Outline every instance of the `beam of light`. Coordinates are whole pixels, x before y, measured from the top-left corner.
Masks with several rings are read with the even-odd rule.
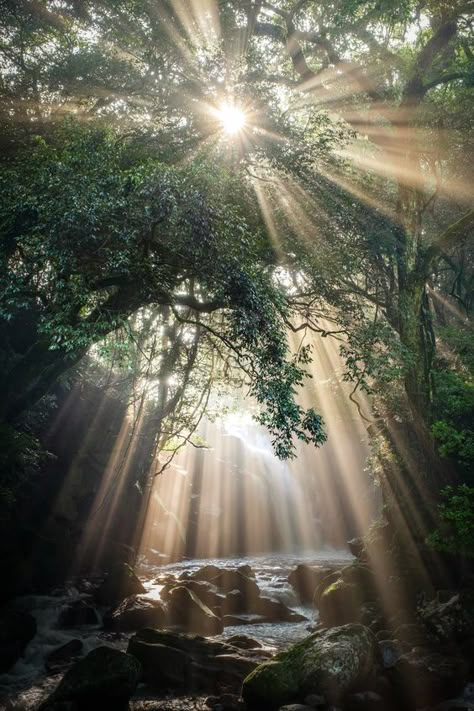
[[[238,134],[246,126],[246,116],[243,110],[235,104],[227,103],[223,103],[217,111],[218,118],[225,133],[232,135]]]
[[[201,558],[251,555],[273,551],[291,552],[317,550],[325,546],[343,547],[348,536],[364,532],[374,517],[377,504],[365,470],[368,448],[365,427],[348,395],[353,386],[342,381],[343,365],[336,342],[310,335],[319,342],[316,363],[309,368],[313,379],[301,395],[303,404],[314,406],[325,414],[331,435],[330,442],[320,449],[298,443],[298,458],[291,462],[281,462],[274,456],[268,433],[239,407],[237,415],[228,416],[215,422],[203,421],[198,432],[213,447],[208,450],[197,450],[189,446],[179,453],[168,471],[155,479],[154,488],[142,533],[140,549],[145,558],[158,550],[163,560],[176,561],[184,558]]]

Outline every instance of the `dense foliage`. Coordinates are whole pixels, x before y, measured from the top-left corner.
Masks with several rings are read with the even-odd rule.
[[[2,420],[17,422],[69,368],[143,313],[156,365],[158,422],[177,410],[192,382],[193,397],[214,380],[242,380],[261,408],[258,418],[270,430],[277,454],[286,458],[294,453],[294,437],[316,444],[324,442],[323,421],[313,409],[303,410],[297,397],[311,353],[304,347],[291,354],[287,333],[312,332],[339,337],[348,381],[383,400],[376,426],[396,446],[392,426],[403,422],[412,454],[398,456],[406,476],[412,457],[436,495],[447,473],[463,480],[473,461],[473,401],[471,348],[459,335],[470,332],[474,291],[472,252],[472,91],[474,71],[471,4],[468,0],[390,3],[346,0],[326,2],[226,0],[216,3],[150,1],[4,2],[0,49],[2,72],[0,116],[2,139],[0,230]],[[218,118],[222,101],[239,105],[247,123],[240,135],[226,136]],[[140,332],[141,315],[135,322],[134,339]]]

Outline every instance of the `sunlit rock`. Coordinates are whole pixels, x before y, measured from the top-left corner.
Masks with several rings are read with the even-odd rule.
[[[191,579],[192,580],[181,580],[172,584],[168,584],[161,590],[160,597],[165,602],[169,600],[173,590],[177,587],[184,587],[192,592],[198,597],[201,602],[215,612],[221,613],[222,609],[225,604],[225,596],[218,592],[218,588],[214,585],[206,581],[199,581]]]
[[[122,601],[117,607],[104,617],[104,627],[111,630],[124,632],[137,630],[146,627],[154,627],[161,628],[166,625],[167,618],[165,608],[161,602],[142,597],[138,596],[131,596]]]
[[[320,600],[322,595],[329,586],[340,578],[340,570],[334,570],[326,575],[317,586],[314,592],[313,600],[313,604],[315,607],[319,607]]]
[[[225,593],[228,593],[234,590],[239,590],[244,596],[248,605],[260,595],[260,591],[255,579],[244,574],[238,570],[221,570],[217,576],[212,579],[212,583]]]
[[[8,671],[23,653],[30,640],[35,636],[37,629],[36,621],[34,617],[28,613],[6,609],[2,613],[0,617],[0,672]]]
[[[145,588],[131,567],[127,564],[118,564],[111,569],[107,577],[100,587],[96,590],[95,597],[99,604],[110,605],[116,604],[125,598],[137,594],[142,594],[146,592]]]
[[[172,589],[170,592],[168,602],[168,618],[171,625],[179,627],[185,631],[205,636],[209,636],[219,634],[223,631],[223,625],[222,618],[219,617],[202,602],[193,591],[183,586]]]
[[[339,578],[324,591],[319,602],[319,611],[321,623],[327,626],[335,626],[352,622],[358,622],[360,619],[360,610],[363,600],[363,596],[359,587],[353,584],[344,582],[343,578]]]
[[[127,709],[129,700],[135,689],[141,676],[142,670],[140,662],[133,656],[108,647],[99,647],[91,652],[83,659],[76,663],[65,675],[56,690],[41,706],[39,711],[89,711],[100,708],[121,711]]]
[[[378,658],[378,652],[374,636],[365,626],[354,624],[317,632],[288,650],[279,654],[271,661],[261,665],[245,679],[243,687],[243,696],[250,709],[274,709],[286,703],[303,700],[308,694],[322,694],[329,703],[338,703],[349,691],[358,689],[372,677]]]

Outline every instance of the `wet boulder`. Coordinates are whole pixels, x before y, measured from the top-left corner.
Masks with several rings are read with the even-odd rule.
[[[374,576],[371,568],[358,562],[356,562],[341,569],[340,576],[344,582],[355,585],[361,590],[361,596],[365,600],[372,600],[378,598],[378,593]]]
[[[264,656],[263,650],[243,650],[226,643],[201,637],[170,631],[163,631],[144,629],[131,637],[127,652],[136,656],[142,664],[146,683],[157,689],[171,688],[187,692],[205,691],[213,692],[230,689],[237,694],[240,690],[242,681],[258,664]]]
[[[49,653],[45,660],[45,667],[49,674],[54,674],[59,673],[76,661],[77,657],[81,655],[83,648],[83,644],[81,640],[77,639],[73,639]]]
[[[89,604],[84,600],[79,600],[69,604],[60,611],[57,624],[59,628],[64,629],[72,628],[87,625],[95,625],[99,624],[99,617],[94,607]]]
[[[288,608],[283,602],[266,597],[258,597],[253,609],[254,613],[263,616],[266,622],[300,622],[308,619]]]
[[[340,571],[336,570],[329,573],[323,577],[321,581],[317,586],[314,592],[313,601],[313,605],[318,608],[322,595],[329,586],[340,578]]]
[[[66,673],[56,690],[41,706],[39,711],[102,711],[109,708],[115,711],[125,711],[128,707],[129,699],[134,692],[140,678],[142,671],[140,662],[133,656],[108,647],[100,647],[90,652],[84,659],[78,662]]]
[[[96,591],[95,596],[98,603],[104,605],[114,605],[123,600],[124,598],[139,594],[144,594],[146,590],[132,568],[128,564],[122,563],[113,567],[109,572],[105,580]]]
[[[104,617],[104,628],[119,632],[134,631],[144,627],[154,627],[161,628],[166,625],[167,619],[166,610],[161,602],[137,595],[126,598],[113,610]]]
[[[342,625],[360,620],[360,609],[363,601],[360,589],[357,585],[345,582],[342,578],[340,578],[331,584],[323,593],[319,602],[319,614],[321,623],[327,627]]]
[[[332,568],[324,567],[309,566],[304,564],[300,564],[289,574],[288,581],[294,589],[302,603],[310,603],[313,599],[316,589],[323,579],[333,572]]]
[[[197,596],[194,592],[186,587],[182,586],[172,589],[170,592],[168,602],[168,616],[169,624],[178,627],[184,631],[205,636],[210,636],[222,633],[223,629],[223,625],[222,618],[213,613]]]
[[[198,597],[201,602],[212,610],[221,610],[225,602],[225,596],[219,592],[216,586],[211,583],[204,581],[198,581],[190,579],[180,581],[171,585],[167,585],[161,590],[160,597],[164,602],[168,601],[174,588],[179,587],[184,587],[193,592]]]
[[[36,621],[34,617],[28,613],[9,609],[5,609],[0,616],[0,672],[6,672],[11,668],[22,655],[31,639],[35,636],[37,629]]]
[[[329,703],[337,704],[349,693],[363,687],[371,679],[378,660],[378,652],[374,636],[366,627],[356,624],[350,624],[345,626],[317,632],[278,655],[272,660],[261,665],[244,680],[242,694],[250,709],[274,709],[286,703],[301,701],[309,694],[322,694]]]
[[[251,605],[254,600],[260,596],[260,591],[255,579],[244,574],[238,570],[221,570],[217,576],[211,581],[221,591],[227,594],[234,590],[239,590],[242,594],[246,602],[247,607]]]

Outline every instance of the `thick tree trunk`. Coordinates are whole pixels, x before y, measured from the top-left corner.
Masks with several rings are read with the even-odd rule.
[[[435,345],[425,284],[416,284],[401,291],[399,297],[399,333],[401,342],[407,351],[407,362],[405,380],[405,389],[414,417],[429,421],[431,407],[432,385],[432,377],[431,373],[435,351]]]

